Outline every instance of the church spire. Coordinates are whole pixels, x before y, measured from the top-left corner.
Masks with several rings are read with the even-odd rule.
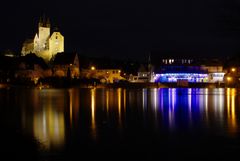
[[[47,19],[44,13],[43,16],[40,16],[39,21],[39,27],[46,27],[50,28],[51,24],[50,25],[50,20],[48,17]]]
[[[51,19],[47,18],[46,24],[47,25],[45,26],[50,28],[51,24],[50,25],[50,20]]]
[[[43,20],[41,16],[40,15],[38,26],[39,24],[39,27],[43,26]]]
[[[153,81],[153,67],[151,63],[151,54],[149,51],[148,56],[148,81],[151,82]]]

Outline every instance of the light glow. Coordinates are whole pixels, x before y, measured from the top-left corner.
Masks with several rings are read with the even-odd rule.
[[[95,70],[96,68],[93,66],[91,66],[91,70]]]
[[[158,82],[177,82],[179,80],[187,80],[189,82],[207,82],[208,80],[208,74],[198,73],[164,73],[162,74],[156,74],[155,77],[155,81]]]

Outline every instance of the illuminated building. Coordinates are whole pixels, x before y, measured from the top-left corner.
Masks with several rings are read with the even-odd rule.
[[[165,66],[161,66],[161,69],[159,73],[155,75],[155,79],[154,77],[155,82],[177,82],[180,80],[184,80],[188,82],[197,83],[211,83],[224,82],[224,77],[225,73],[222,66],[188,66],[183,66],[163,65]]]
[[[43,19],[40,18],[38,25],[38,33],[36,33],[34,39],[27,39],[23,44],[22,50],[21,52],[22,56],[24,56],[28,54],[33,53],[40,57],[41,57],[47,62],[49,62],[57,53],[64,52],[64,38],[60,32],[56,31],[54,31],[51,35],[50,30],[50,23],[49,18],[47,21],[44,17]]]
[[[209,83],[224,82],[224,79],[225,71],[223,70],[223,66],[219,65],[211,66],[207,66],[203,65],[202,64],[201,69],[207,71],[208,75],[208,81]]]
[[[84,69],[81,71],[81,75],[86,78],[92,78],[101,79],[99,80],[103,83],[112,83],[120,81],[118,80],[122,80],[126,79],[122,77],[121,74],[121,70],[119,69],[96,69],[96,67],[92,68],[94,67],[92,65],[91,69]]]
[[[147,67],[142,64],[139,69],[137,75],[138,76],[130,75],[129,80],[131,82],[139,83],[154,82],[154,79],[155,75],[153,71],[153,67],[154,68],[152,64],[151,63],[150,54],[149,57]]]
[[[166,66],[161,66],[161,71],[160,73],[155,75],[155,82],[163,82],[161,83],[168,82],[177,82],[180,80],[185,80],[188,82],[207,82],[208,80],[208,76],[207,71],[203,70],[198,66],[174,66],[164,65]]]
[[[53,76],[63,77],[67,77],[68,76],[72,78],[78,78],[80,74],[79,67],[79,61],[78,54],[76,53],[68,53],[62,52],[64,53],[58,53],[55,57],[54,61],[53,62]]]
[[[189,82],[207,82],[208,80],[208,74],[192,73],[165,73],[161,74],[156,74],[155,80],[158,82],[177,82],[179,80],[187,80]]]
[[[33,81],[36,85],[37,83],[39,78],[47,77],[52,75],[52,73],[50,69],[49,70],[47,65],[42,58],[37,57],[35,54],[29,54],[27,55],[19,58],[17,62],[15,64],[17,69],[15,70],[14,77],[18,79],[22,79],[30,81]]]

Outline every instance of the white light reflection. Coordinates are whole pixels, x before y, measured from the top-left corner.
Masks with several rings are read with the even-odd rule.
[[[188,109],[189,119],[189,123],[192,124],[192,90],[190,87],[188,90]]]
[[[172,97],[172,101],[171,102],[173,111],[174,111],[176,102],[176,89],[174,88],[173,87],[171,95]]]
[[[146,109],[147,105],[147,90],[148,89],[144,88],[142,90],[142,104],[143,110]]]
[[[152,108],[154,115],[155,128],[158,128],[158,121],[157,117],[158,111],[157,112],[158,102],[157,97],[158,93],[158,89],[156,88],[152,89],[150,89],[151,93],[151,96],[150,94]]]
[[[176,93],[175,91],[176,89],[169,88],[168,93],[168,102],[169,108],[168,106],[168,111],[169,125],[171,129],[174,129],[175,125],[175,119],[174,117],[175,113],[175,109]]]
[[[203,116],[204,108],[204,89],[200,88],[202,89],[199,89],[199,96],[198,94],[199,99],[199,103],[200,115],[201,116],[203,117],[204,115]]]
[[[206,121],[208,124],[208,88],[205,88],[205,113]]]
[[[164,98],[162,97],[164,97],[163,93],[163,89],[160,89],[160,93],[161,103],[161,107],[162,117],[164,117],[164,112],[163,114],[164,110],[163,112],[164,108]]]
[[[158,102],[157,97],[157,88],[155,88],[154,91],[154,108],[156,113],[157,109],[157,105],[158,104],[157,100]]]
[[[224,119],[223,116],[224,118],[224,94],[222,90],[224,90],[220,88],[216,89],[219,91],[218,98],[219,98],[218,101],[219,99],[218,103],[219,111],[219,116],[222,123],[223,123]]]

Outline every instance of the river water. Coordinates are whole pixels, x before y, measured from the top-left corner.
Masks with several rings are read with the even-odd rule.
[[[41,89],[12,88],[8,89],[0,89],[0,101],[1,123],[3,130],[10,129],[27,136],[31,136],[36,139],[41,147],[39,160],[132,160],[164,160],[222,160],[224,157],[227,160],[235,158],[240,150],[240,109],[240,93],[239,89],[231,88],[173,88],[129,89],[115,88],[117,89],[98,88]]]

